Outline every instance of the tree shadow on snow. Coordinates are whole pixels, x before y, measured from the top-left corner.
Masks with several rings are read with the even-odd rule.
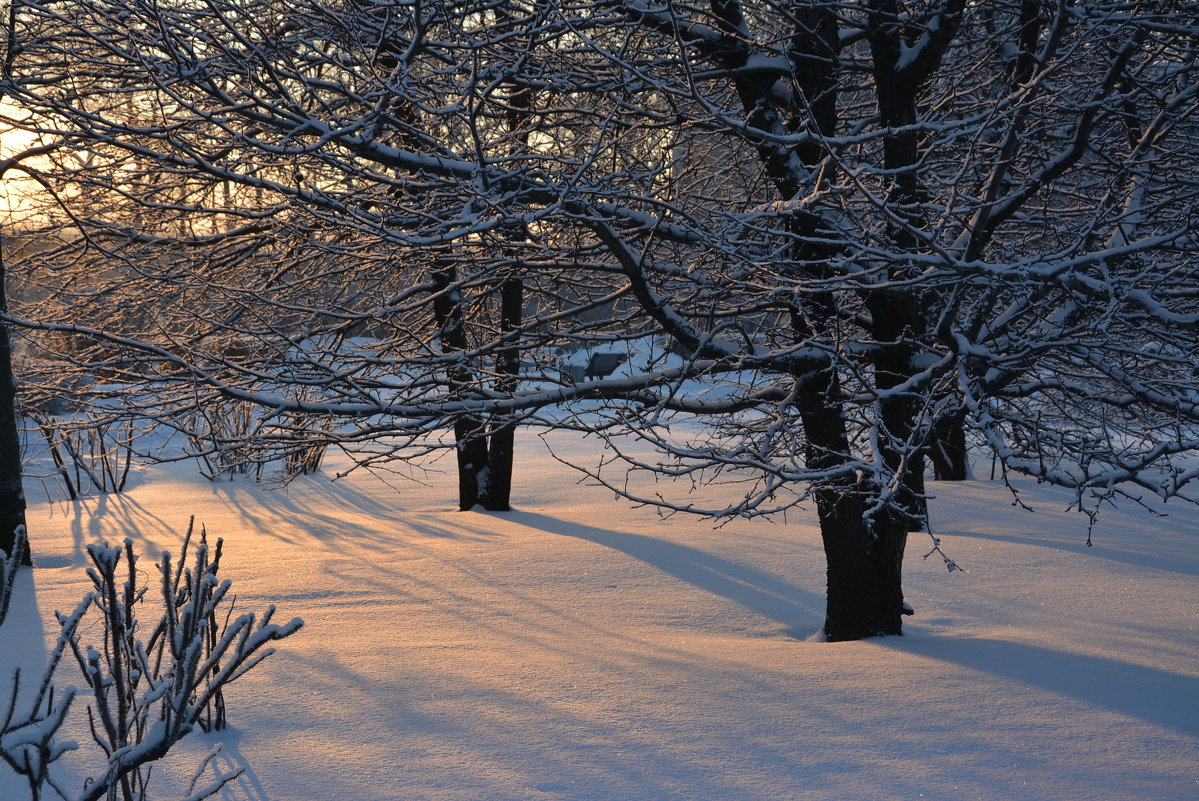
[[[1146,508],[1126,499],[1102,506],[1092,532],[1092,546],[1087,546],[1088,520],[1083,514],[1068,507],[1075,501],[1064,489],[1017,480],[1020,501],[1028,505],[1028,509],[1015,507],[1010,491],[1000,482],[972,481],[959,483],[935,482],[929,486],[935,496],[944,495],[943,502],[937,501],[934,518],[938,531],[949,542],[962,538],[1045,548],[1074,555],[1111,560],[1131,566],[1199,577],[1199,562],[1195,558],[1194,540],[1199,536],[1199,517],[1188,504],[1163,502],[1151,497],[1139,498]],[[986,506],[986,516],[978,516],[977,510]],[[1162,516],[1154,518],[1148,509]]]
[[[60,513],[69,526],[72,542],[70,555],[40,553],[37,539],[32,542],[34,563],[43,568],[84,567],[91,565],[86,550],[88,544],[106,541],[111,545],[120,545],[126,537],[135,541],[141,554],[155,562],[161,555],[163,541],[168,542],[185,531],[188,518],[183,517],[179,525],[172,525],[139,502],[129,493],[114,494],[104,493],[75,500],[53,503],[54,514],[51,518],[52,524]]]
[[[30,707],[45,668],[48,655],[43,634],[43,615],[38,603],[34,579],[36,569],[22,568],[17,574],[6,620],[0,628],[0,710],[7,710],[12,695],[15,671],[20,668],[20,684],[15,718],[19,719]],[[24,778],[17,775],[4,762],[0,761],[0,799],[19,799],[28,795],[28,787]]]
[[[1037,687],[1124,715],[1141,719],[1192,736],[1199,736],[1199,679],[1159,669],[1092,655],[1065,652],[1013,641],[982,638],[907,638],[887,637],[877,641],[894,649],[935,659],[1032,687]]]
[[[937,534],[950,542],[955,538],[982,540],[1047,548],[1090,558],[1105,559],[1137,567],[1199,577],[1199,566],[1188,558],[1173,558],[1150,553],[1140,553],[1106,544],[1101,535],[1096,535],[1094,545],[1086,546],[1085,531],[1077,537],[1076,541],[1040,538],[1027,534],[998,534],[985,532],[958,530],[947,530]]]
[[[202,735],[207,742],[212,744],[219,743],[221,748],[213,763],[213,767],[218,775],[225,776],[240,768],[242,774],[227,785],[218,797],[222,801],[271,801],[265,788],[239,747],[243,732],[235,727],[230,726],[223,730]]]
[[[465,526],[455,528],[445,525],[441,512],[414,511],[402,506],[398,497],[395,505],[387,505],[348,484],[335,484],[318,475],[301,477],[290,485],[275,487],[241,484],[232,482],[214,486],[213,492],[228,509],[236,511],[243,524],[259,533],[266,534],[291,544],[301,544],[306,535],[325,542],[351,540],[365,546],[385,545],[391,547],[399,541],[406,530],[441,539],[484,539],[484,535]],[[415,521],[426,516],[440,522],[423,526]]]
[[[694,548],[648,536],[599,528],[563,520],[535,512],[514,511],[504,514],[504,519],[553,534],[581,539],[621,552],[699,588],[742,605],[786,627],[786,634],[804,640],[823,623],[825,599],[821,596],[798,588],[764,572],[735,563]]]

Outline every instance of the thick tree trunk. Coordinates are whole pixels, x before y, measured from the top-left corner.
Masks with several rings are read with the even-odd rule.
[[[826,492],[818,495],[817,501],[822,537],[827,563],[827,602],[824,632],[829,642],[854,640],[876,636],[902,634],[902,615],[911,613],[904,601],[902,589],[902,564],[908,531],[907,519],[900,515],[885,515],[870,521],[863,518],[864,506],[859,498],[845,494]]]
[[[817,507],[827,563],[827,599],[825,633],[829,641],[854,640],[872,636],[901,634],[905,609],[902,592],[902,559],[908,528],[908,518],[888,513],[885,527],[865,518],[867,505],[852,476],[843,476],[837,485],[816,492]],[[796,9],[796,34],[790,45],[794,53],[795,79],[821,133],[835,135],[838,118],[836,71],[841,47],[836,15],[829,7],[811,3]],[[807,464],[811,467],[831,469],[846,463],[850,450],[835,369],[830,365],[817,382],[807,383],[801,391],[805,433],[808,443]],[[816,141],[796,148],[804,166],[816,170],[825,155],[822,144]],[[808,240],[817,239],[818,226],[800,216],[796,222],[798,232]],[[834,297],[814,296],[810,301],[826,308],[828,319],[836,319]],[[912,504],[923,504],[922,487],[914,487],[908,498]],[[810,325],[797,319],[793,322],[805,337],[815,334]],[[923,518],[923,506],[911,510],[917,518]],[[894,418],[894,408],[887,415]]]
[[[902,616],[910,613],[902,594],[902,561],[908,530],[908,518],[900,512],[884,510],[873,518],[866,518],[872,487],[856,485],[853,474],[835,475],[844,471],[850,452],[848,435],[840,404],[840,385],[832,364],[818,377],[804,380],[800,389],[800,407],[807,445],[808,468],[828,471],[833,477],[828,487],[816,491],[817,508],[827,564],[827,602],[824,632],[829,641],[842,641],[902,633]]]
[[[927,502],[924,483],[925,435],[917,430],[918,402],[911,394],[898,391],[911,377],[913,359],[917,352],[915,344],[926,335],[926,324],[921,312],[922,296],[908,291],[877,291],[868,296],[867,303],[872,315],[874,335],[878,345],[873,357],[875,386],[884,394],[879,403],[881,420],[884,436],[879,437],[879,446],[887,467],[900,478],[894,504],[903,511],[905,526],[912,531],[925,530],[927,518]]]
[[[26,524],[26,503],[23,491],[20,436],[16,406],[16,380],[13,368],[11,339],[8,325],[0,323],[0,550],[11,556],[14,551],[16,529]],[[7,314],[7,299],[5,291],[6,272],[2,252],[0,252],[0,314]],[[23,564],[31,564],[29,549],[24,549]]]

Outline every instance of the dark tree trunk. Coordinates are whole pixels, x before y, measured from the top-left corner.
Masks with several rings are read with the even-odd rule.
[[[935,479],[943,481],[965,481],[969,476],[964,420],[959,413],[939,420],[934,428],[934,440],[928,454],[933,464]]]
[[[486,471],[481,477],[482,488],[477,503],[488,511],[509,511],[514,451],[514,426],[505,425],[491,433],[486,441]]]
[[[487,418],[477,415],[461,415],[453,422],[459,485],[459,510],[466,511],[480,505],[488,511],[509,511],[514,449],[514,425],[505,422],[489,429]],[[456,288],[456,271],[452,265],[441,265],[432,275],[435,293],[434,314],[443,348],[447,353],[464,352],[468,344],[462,317],[461,299]],[[501,331],[514,333],[520,324],[523,301],[523,283],[518,277],[506,279],[501,288]],[[497,356],[498,389],[512,389],[518,379],[520,353],[519,344],[514,338],[512,344],[501,349]],[[471,369],[465,365],[451,368],[449,377],[452,388],[467,388],[473,379]]]
[[[465,511],[473,508],[479,502],[480,484],[485,482],[487,458],[487,448],[483,421],[475,415],[463,415],[454,420],[454,431],[459,482],[459,508]],[[455,268],[448,256],[432,273],[435,296],[433,307],[434,315],[443,349],[447,353],[464,353],[468,344],[462,316],[461,302]],[[456,391],[468,386],[472,377],[469,367],[461,364],[450,368],[448,377],[451,391]]]
[[[494,426],[486,441],[486,468],[483,490],[480,494],[479,502],[488,511],[509,511],[514,455],[514,443],[515,425],[509,422]],[[501,288],[501,330],[504,335],[514,337],[497,355],[498,391],[510,391],[516,389],[520,368],[520,347],[515,333],[521,324],[524,298],[522,279],[514,276],[505,280]]]
[[[908,530],[907,517],[887,512],[885,526],[866,518],[868,496],[879,488],[858,486],[856,477],[848,471],[851,449],[842,406],[840,382],[834,365],[830,362],[817,376],[795,376],[800,382],[800,408],[807,446],[806,461],[808,468],[828,471],[833,478],[816,492],[817,509],[827,565],[827,601],[824,631],[829,641],[848,641],[874,636],[901,634],[904,605],[902,590],[902,558]],[[836,17],[827,7],[811,5],[798,10],[796,35],[791,42],[798,86],[820,131],[834,136],[837,123],[837,84],[834,76],[840,47]],[[802,339],[819,336],[818,328],[826,321],[837,319],[836,300],[832,295],[810,295],[809,316],[793,309],[792,323]],[[793,222],[801,244],[795,263],[814,265],[835,254],[810,243],[821,239],[816,219],[800,213]],[[825,153],[816,142],[801,147],[796,151],[807,168],[817,169]],[[783,197],[790,197],[786,183],[776,182]],[[922,492],[911,496],[923,499]]]
[[[915,58],[903,60],[905,43],[924,32],[919,24],[903,18],[895,0],[870,0],[868,30],[873,66],[876,100],[882,122],[889,129],[883,140],[884,165],[890,173],[888,207],[898,219],[886,232],[901,252],[919,253],[924,247],[918,232],[926,228],[926,192],[919,174],[921,151],[917,104],[922,87],[939,62],[959,23],[965,0],[946,0],[938,7],[938,26],[930,32]],[[867,298],[877,349],[874,356],[876,386],[880,390],[896,390],[914,377],[913,363],[928,337],[930,309],[935,308],[936,291],[892,287],[871,292]],[[886,394],[880,404],[886,435],[882,444],[886,464],[901,479],[897,506],[906,518],[893,522],[910,530],[923,530],[927,520],[927,502],[924,492],[924,460],[930,434],[918,430],[918,406],[914,389]],[[917,270],[899,262],[889,268],[889,276],[897,283],[917,277]],[[875,520],[875,529],[889,529],[893,523]]]
[[[26,524],[26,503],[23,491],[21,448],[16,405],[16,380],[12,362],[12,348],[8,324],[0,323],[0,549],[10,556],[14,553],[16,530]],[[2,250],[0,250],[0,314],[7,314],[8,309],[5,288],[6,273]],[[27,565],[31,564],[29,548],[24,550],[23,563]]]
[[[466,511],[472,509],[481,502],[480,496],[487,488],[488,441],[484,433],[482,421],[472,416],[462,416],[455,423],[455,432],[456,452],[459,481],[459,510]]]
[[[816,491],[817,508],[827,565],[827,602],[824,632],[829,641],[843,641],[902,633],[902,616],[908,613],[902,593],[902,563],[908,530],[907,516],[888,510],[867,519],[867,502],[878,489],[868,486],[858,487],[854,476],[847,473],[833,479],[829,486]],[[844,417],[840,407],[840,385],[832,364],[819,377],[805,379],[800,390],[800,408],[807,444],[807,461],[809,468],[835,473],[848,463],[850,449]]]
[[[26,525],[26,503],[23,491],[20,438],[15,405],[16,401],[11,352],[11,342],[7,326],[0,325],[0,549],[9,555],[13,554],[16,529]],[[30,564],[29,553],[26,549],[24,557],[24,564]]]
[[[902,634],[902,615],[911,613],[905,605],[902,589],[902,565],[908,530],[907,520],[903,515],[886,514],[872,520],[864,519],[864,506],[860,498],[842,493],[821,492],[817,498],[821,532],[827,563],[827,602],[824,632],[829,642],[856,640],[875,636]]]
[[[925,530],[927,518],[927,501],[924,484],[924,438],[916,430],[917,400],[908,393],[888,394],[880,403],[881,421],[887,435],[880,438],[880,446],[887,467],[901,478],[896,502],[903,512],[907,528],[912,531]],[[912,358],[917,350],[913,343],[923,337],[926,327],[921,313],[919,295],[910,292],[890,291],[872,293],[868,300],[874,325],[874,335],[879,345],[874,357],[876,387],[883,391],[894,390],[910,379]]]
[[[902,558],[908,530],[906,517],[888,513],[885,528],[865,518],[867,507],[863,494],[871,488],[858,486],[853,475],[844,475],[816,493],[817,508],[827,565],[827,601],[824,631],[829,641],[848,641],[872,636],[901,634],[904,605],[902,590]],[[808,3],[795,10],[798,25],[790,46],[796,81],[820,132],[834,136],[838,119],[838,89],[835,75],[839,59],[840,45],[836,14],[826,6]],[[831,363],[816,380],[805,380],[801,388],[801,412],[808,448],[806,460],[809,467],[834,471],[848,462],[850,449],[840,398],[841,391],[835,369]],[[801,160],[808,169],[818,169],[825,154],[818,141],[797,148]],[[836,319],[836,301],[830,294],[811,297],[818,318]],[[812,220],[800,216],[795,223],[803,242],[820,239]],[[815,335],[814,325],[795,316],[792,322],[803,337]],[[797,263],[819,261],[820,247],[805,246],[809,252],[798,254]],[[832,171],[826,169],[826,180],[832,180]],[[910,497],[923,501],[922,492]]]
[[[505,278],[500,288],[500,329],[504,344],[496,354],[496,390],[502,393],[514,392],[518,388],[521,353],[518,330],[522,322],[524,299],[524,284],[519,272]],[[515,424],[508,420],[492,424],[487,441],[487,459],[482,491],[478,502],[488,511],[509,511],[513,469]],[[528,125],[532,104],[532,90],[526,82],[514,76],[509,86],[506,121],[518,158],[527,153],[530,131]],[[524,222],[507,225],[501,232],[512,244],[529,240],[529,230]],[[501,7],[496,13],[504,23],[512,23],[507,9]],[[510,249],[515,264],[519,264],[520,252],[518,243]]]

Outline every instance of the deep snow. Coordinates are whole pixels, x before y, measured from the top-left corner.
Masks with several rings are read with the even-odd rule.
[[[924,561],[927,536],[914,534],[908,549],[905,590],[916,611],[904,637],[843,644],[820,643],[824,567],[812,514],[798,513],[782,523],[736,521],[717,530],[699,519],[659,517],[583,484],[529,436],[521,442],[512,514],[457,513],[452,474],[430,474],[426,483],[385,483],[362,473],[332,483],[326,473],[274,490],[245,481],[208,483],[186,463],[144,470],[126,495],[47,503],[32,486],[30,524],[37,570],[22,575],[9,621],[0,630],[0,668],[37,664],[52,633],[39,628],[57,610],[69,611],[84,591],[85,543],[132,537],[149,558],[177,546],[190,514],[227,543],[223,567],[245,612],[276,602],[282,619],[301,615],[308,625],[229,693],[232,729],[219,736],[196,735],[153,777],[152,800],[178,799],[198,757],[220,740],[219,769],[243,766],[247,772],[221,797],[257,801],[728,800],[881,801],[885,799],[1199,800],[1199,512],[1172,502],[1164,519],[1134,509],[1106,510],[1087,549],[1085,518],[1063,511],[1068,498],[1051,488],[1020,485],[1034,513],[1015,508],[1001,483],[933,484],[933,522],[950,556],[968,572],[950,574],[936,555]],[[0,764],[1,801],[22,801],[29,794]],[[558,439],[554,448],[584,460],[591,441]],[[84,757],[68,764],[81,781]]]

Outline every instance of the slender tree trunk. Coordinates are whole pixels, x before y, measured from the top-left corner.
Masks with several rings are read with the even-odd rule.
[[[487,472],[488,450],[484,419],[474,415],[461,415],[453,422],[459,482],[459,509],[465,511],[474,508],[480,501],[480,493],[486,491],[488,480]],[[433,311],[443,349],[447,353],[464,353],[468,344],[462,317],[461,298],[456,284],[457,276],[453,263],[440,263],[432,274],[435,295]],[[471,369],[463,364],[450,367],[448,378],[452,391],[469,386],[471,379]]]
[[[459,510],[468,511],[481,503],[480,495],[486,493],[489,482],[488,469],[488,441],[483,430],[484,422],[475,416],[463,416],[458,418],[454,426],[459,483]]]
[[[510,422],[489,422],[486,418],[471,417],[459,420],[455,427],[458,455],[459,481],[459,509],[466,511],[478,505],[489,511],[509,511],[514,461],[515,425]],[[504,279],[500,287],[500,331],[505,344],[497,350],[495,389],[500,392],[513,392],[519,384],[521,348],[517,332],[522,322],[525,284],[517,271]],[[507,125],[513,136],[517,158],[527,152],[529,131],[525,124],[531,107],[531,89],[522,81],[514,79],[508,98]],[[467,343],[461,316],[460,301],[452,289],[445,295],[453,307],[437,313],[440,320],[449,321],[442,324],[446,345],[464,350]],[[525,223],[518,223],[501,232],[512,242],[524,242],[530,234]],[[511,22],[506,9],[496,9],[501,20]],[[463,367],[463,378],[469,378],[469,368]],[[519,248],[511,248],[515,257],[519,256]],[[446,278],[447,288],[452,279]]]
[[[496,390],[502,393],[514,392],[518,388],[521,354],[518,331],[522,322],[524,301],[524,283],[520,273],[515,271],[505,278],[500,288],[500,332],[505,342],[496,355]],[[492,425],[486,443],[487,454],[485,484],[478,501],[487,511],[509,511],[513,469],[515,424],[502,421]],[[515,158],[523,158],[528,151],[530,129],[528,124],[532,107],[531,87],[524,81],[514,76],[510,83],[507,99],[506,124],[512,139]],[[501,231],[511,243],[517,243],[511,250],[515,268],[520,262],[520,243],[529,240],[529,230],[525,223],[519,222]],[[503,23],[514,23],[507,8],[502,7],[496,12]]]
[[[888,208],[898,219],[887,232],[900,252],[920,253],[924,246],[917,232],[928,228],[926,214],[927,194],[920,175],[921,151],[917,104],[922,89],[951,40],[963,11],[963,0],[943,0],[937,29],[931,32],[917,57],[904,61],[905,41],[918,31],[903,20],[896,0],[870,0],[867,30],[871,49],[876,100],[882,122],[889,129],[883,140],[883,160],[889,174]],[[867,297],[877,349],[874,356],[876,388],[885,393],[880,401],[882,422],[886,430],[881,445],[887,466],[899,477],[900,487],[897,507],[906,515],[906,527],[918,531],[927,524],[927,502],[924,492],[924,458],[931,434],[919,431],[919,409],[912,391],[898,391],[914,374],[913,363],[929,333],[929,310],[936,307],[937,290],[900,288],[874,290]],[[896,283],[917,276],[915,269],[898,262],[888,269]],[[886,529],[891,525],[876,521],[876,525]]]
[[[0,325],[0,549],[10,556],[13,552],[16,529],[26,524],[26,503],[23,491],[21,453],[19,429],[17,424],[15,382],[12,365],[10,336],[7,325]],[[27,549],[24,558],[25,564],[31,563]]]
[[[12,349],[9,325],[0,322],[0,550],[11,556],[14,552],[16,529],[26,525],[26,503],[23,491],[21,449],[16,402],[16,390],[17,384],[12,361]],[[6,273],[3,250],[0,244],[0,314],[7,314]],[[27,565],[31,564],[29,549],[25,549],[22,562]]]
[[[477,415],[461,415],[453,422],[459,483],[459,509],[466,512],[478,505],[489,511],[509,511],[513,469],[515,425],[504,422],[489,429],[487,419]],[[434,290],[437,294],[434,304],[434,313],[444,351],[448,353],[465,351],[468,343],[462,320],[461,300],[454,285],[456,273],[452,266],[445,266],[433,272]],[[511,276],[501,286],[500,316],[502,333],[514,333],[522,323],[523,283],[519,276]],[[498,390],[512,390],[519,379],[520,343],[514,338],[510,344],[502,348],[497,355]],[[449,369],[451,387],[467,387],[472,379],[470,368],[462,365]]]
[[[510,507],[510,498],[514,457],[515,424],[503,423],[492,428],[485,442],[486,456],[485,485],[478,501],[488,511],[508,511]],[[518,276],[512,276],[505,280],[501,288],[501,333],[514,336],[522,321],[523,303],[523,280]],[[515,390],[520,370],[520,344],[514,338],[511,343],[502,348],[497,356],[497,372],[500,377],[496,387],[501,391]]]

